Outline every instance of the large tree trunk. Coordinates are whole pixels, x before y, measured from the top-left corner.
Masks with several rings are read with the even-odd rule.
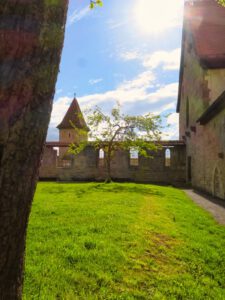
[[[38,169],[49,122],[55,85],[59,66],[63,42],[68,0],[0,0],[0,299],[7,300],[21,299],[22,293],[24,258],[26,231],[32,200],[38,177]]]
[[[105,180],[105,183],[110,183],[112,182],[111,173],[111,160],[112,158],[111,149],[109,149],[107,154],[106,157],[106,164],[107,176]],[[111,147],[112,146],[108,147],[111,148]]]
[[[110,162],[107,161],[107,176],[105,180],[105,183],[111,183],[112,182],[111,173],[111,166]]]

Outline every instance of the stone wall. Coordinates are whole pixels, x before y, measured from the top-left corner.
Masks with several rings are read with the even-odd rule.
[[[185,41],[184,50],[183,77],[181,98],[180,105],[180,117],[179,121],[180,137],[181,141],[186,135],[186,133],[190,128],[191,126],[195,126],[197,120],[208,107],[210,102],[209,95],[208,83],[206,79],[207,70],[202,68],[200,64],[199,60],[195,53],[193,45],[193,41],[190,33],[186,33],[186,37]]]
[[[203,126],[199,125],[196,126],[196,133],[191,133],[191,136],[187,140],[187,157],[191,157],[192,178],[191,179],[193,187],[209,193],[221,199],[225,199],[225,156],[224,158],[225,150],[225,110],[207,124]]]
[[[180,107],[180,139],[186,141],[186,161],[187,169],[186,178],[187,182],[191,182],[193,187],[225,200],[225,157],[225,111],[223,111],[213,119],[205,125],[200,125],[197,121],[200,117],[225,89],[225,69],[218,69],[210,70],[202,67],[195,53],[191,36],[187,34],[184,49],[184,69]]]
[[[58,175],[57,162],[57,151],[50,147],[45,147],[44,152],[41,163],[41,166],[39,172],[39,177],[41,178],[52,179],[56,179]]]
[[[167,148],[164,148],[156,153],[152,153],[153,158],[149,158],[139,157],[138,162],[138,166],[130,166],[130,156],[129,152],[120,150],[116,152],[112,162],[111,172],[114,179],[124,181],[146,182],[170,184],[184,184],[186,179],[185,152],[185,145],[177,145],[169,148],[171,153],[170,166],[166,166],[166,159],[165,152]],[[96,180],[98,181],[106,179],[106,170],[104,162],[99,157],[99,151],[89,145],[83,152],[78,155],[71,158],[71,165],[63,166],[62,162],[60,163],[59,159],[56,155],[54,150],[51,150],[46,147],[43,158],[43,162],[41,167],[40,174],[40,179],[50,179],[54,178],[58,180],[67,181],[77,181]]]
[[[212,70],[207,70],[206,74],[205,79],[207,82],[209,93],[210,104],[211,104],[224,92],[225,88],[224,83],[225,85],[225,69],[210,69]]]

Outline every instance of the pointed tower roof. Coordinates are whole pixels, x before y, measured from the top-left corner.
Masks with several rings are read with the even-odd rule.
[[[71,125],[71,121],[77,128],[83,129],[87,129],[88,131],[88,128],[82,113],[77,100],[78,99],[74,98],[62,121],[57,127],[59,129],[71,129],[74,127]]]

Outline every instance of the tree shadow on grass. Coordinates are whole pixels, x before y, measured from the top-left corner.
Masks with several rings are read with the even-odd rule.
[[[74,183],[75,184],[68,184],[64,183],[63,185],[59,185],[48,187],[43,187],[41,190],[42,192],[50,194],[54,194],[73,193],[79,198],[83,197],[88,194],[93,193],[112,193],[116,194],[123,193],[130,193],[134,194],[134,193],[145,196],[148,195],[157,196],[161,196],[161,197],[165,196],[165,192],[160,191],[153,186],[140,184],[130,183],[109,183],[111,184],[103,183],[83,183],[82,185]]]
[[[103,183],[96,183],[94,184],[87,187],[89,188],[83,188],[75,189],[73,190],[77,196],[78,197],[82,197],[88,194],[93,193],[107,193],[105,194],[111,193],[115,194],[126,193],[136,194],[145,196],[148,195],[161,196],[165,196],[165,194],[155,189],[150,186],[145,186],[137,184],[127,184],[109,183],[111,184]]]

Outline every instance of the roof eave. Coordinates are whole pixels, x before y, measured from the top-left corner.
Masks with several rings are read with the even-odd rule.
[[[202,115],[197,121],[201,125],[205,125],[209,122],[216,116],[224,109],[225,109],[225,90],[209,107]]]
[[[225,69],[225,55],[221,56],[213,56],[215,57],[209,56],[201,57],[200,59],[200,63],[202,67],[209,69]]]

